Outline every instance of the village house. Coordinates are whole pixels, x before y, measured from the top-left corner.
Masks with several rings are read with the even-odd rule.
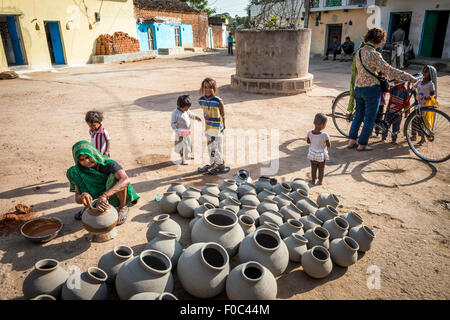
[[[229,32],[227,31],[228,20],[219,16],[215,16],[217,17],[209,17],[208,21],[209,23],[209,27],[212,31],[212,35],[211,39],[212,43],[213,44],[208,47],[216,48],[220,48],[227,47],[227,40]]]

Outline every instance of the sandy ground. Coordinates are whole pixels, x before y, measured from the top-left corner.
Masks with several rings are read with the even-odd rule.
[[[22,282],[37,261],[44,258],[58,259],[64,267],[77,266],[83,271],[97,263],[102,254],[121,244],[131,246],[137,255],[146,243],[146,231],[152,218],[161,213],[154,197],[163,193],[172,181],[183,181],[187,185],[201,186],[208,182],[220,183],[225,178],[234,178],[238,168],[246,168],[256,180],[265,164],[230,161],[231,173],[217,177],[205,177],[195,173],[198,164],[180,167],[170,162],[170,149],[173,145],[169,121],[178,96],[187,93],[193,97],[193,112],[201,115],[197,100],[201,80],[207,76],[216,78],[226,109],[228,129],[255,129],[258,133],[273,129],[279,131],[279,171],[272,176],[281,181],[290,181],[295,177],[308,178],[310,169],[306,155],[308,147],[305,138],[316,112],[329,112],[332,98],[348,87],[350,63],[311,60],[310,72],[315,76],[315,87],[311,93],[292,96],[261,95],[236,92],[230,88],[230,77],[235,71],[234,58],[222,53],[192,54],[124,64],[98,65],[28,74],[29,79],[19,79],[0,82],[1,133],[0,140],[0,214],[20,203],[28,205],[39,214],[60,217],[64,222],[64,228],[57,238],[43,245],[34,244],[15,234],[0,238],[0,299],[22,299]],[[278,299],[450,299],[449,246],[450,225],[448,208],[450,176],[450,162],[432,165],[419,161],[404,141],[396,147],[373,140],[376,151],[360,153],[344,149],[346,140],[339,135],[330,121],[325,131],[331,135],[332,145],[324,185],[312,187],[311,198],[315,200],[320,192],[336,193],[342,201],[341,213],[356,209],[377,235],[372,248],[350,269],[335,267],[331,275],[323,280],[314,280],[305,275],[298,265],[291,263],[285,273],[278,278]],[[93,108],[105,111],[104,123],[112,138],[111,157],[124,166],[142,200],[132,210],[127,222],[118,228],[119,235],[110,242],[100,244],[87,241],[87,233],[73,215],[80,209],[69,190],[65,172],[73,163],[70,146],[79,140],[89,139],[87,126],[84,121],[85,112]],[[440,101],[443,106],[450,106],[450,75],[439,74]],[[189,246],[188,221],[176,215],[172,218],[181,224],[183,230],[182,247]],[[372,269],[379,270],[379,288],[370,289],[367,284]],[[174,294],[183,299],[193,299],[176,282]]]

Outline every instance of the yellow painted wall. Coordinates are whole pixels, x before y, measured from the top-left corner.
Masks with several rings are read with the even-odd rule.
[[[2,72],[8,70],[7,67],[7,63],[6,56],[4,52],[2,38],[1,33],[0,35],[0,72]]]
[[[318,54],[323,55],[325,52],[325,47],[328,35],[327,34],[327,24],[342,24],[342,33],[341,37],[343,42],[348,35],[355,44],[355,49],[358,48],[362,41],[364,36],[368,30],[367,25],[367,20],[370,15],[365,13],[364,9],[355,9],[346,12],[342,10],[330,11],[327,13],[321,12],[321,18],[319,26],[315,26],[316,16],[316,12],[311,13],[309,23],[312,30],[311,43],[311,54]],[[352,25],[347,25],[350,20],[352,21]]]
[[[34,69],[51,67],[51,62],[44,25],[44,21],[59,21],[63,46],[67,65],[80,65],[90,62],[90,58],[95,52],[96,38],[101,34],[112,34],[118,30],[127,33],[132,37],[137,38],[136,23],[134,12],[133,0],[104,0],[102,5],[102,0],[1,0],[0,5],[0,14],[13,14],[20,15],[18,20],[26,58],[29,67]],[[0,40],[0,69],[7,68],[3,47]],[[95,12],[99,11],[101,5],[101,22],[95,23]],[[66,24],[72,19],[70,31],[66,29]],[[39,31],[35,29],[36,22],[40,27]],[[94,28],[89,30],[89,21]],[[36,17],[37,21],[30,22]]]

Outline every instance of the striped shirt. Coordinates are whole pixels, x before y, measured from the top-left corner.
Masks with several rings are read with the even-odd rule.
[[[100,127],[95,131],[89,130],[89,133],[91,137],[91,142],[93,146],[103,154],[106,152],[106,142],[110,140],[110,137],[107,131],[103,126],[104,125],[100,125]]]
[[[221,98],[214,95],[210,97],[203,96],[199,99],[199,103],[202,108],[205,120],[205,125],[206,135],[211,136],[222,136],[224,128],[223,121],[220,111],[219,105],[222,100]]]

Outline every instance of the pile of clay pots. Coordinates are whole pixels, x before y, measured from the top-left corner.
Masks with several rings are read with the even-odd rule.
[[[187,187],[180,183],[173,183],[158,203],[163,213],[153,218],[146,235],[148,242],[141,255],[133,256],[133,250],[126,246],[119,246],[102,256],[97,266],[89,268],[86,272],[71,276],[59,266],[57,261],[48,259],[39,261],[25,280],[23,288],[24,296],[30,299],[58,298],[67,299],[107,299],[106,282],[113,284],[120,299],[154,300],[159,299],[178,299],[173,295],[174,281],[172,272],[176,272],[181,285],[188,293],[197,298],[211,298],[225,291],[228,298],[234,300],[271,300],[277,297],[277,277],[285,271],[290,261],[302,266],[303,271],[312,278],[325,278],[331,273],[334,264],[346,268],[358,261],[358,251],[364,252],[369,250],[375,235],[371,229],[363,224],[363,219],[355,212],[340,214],[338,208],[340,201],[336,195],[323,193],[314,201],[309,198],[309,185],[304,181],[296,178],[290,183],[272,184],[274,180],[267,177],[260,177],[256,183],[238,183],[234,180],[226,180],[220,185],[208,183],[203,188]],[[183,249],[179,242],[181,235],[181,226],[171,218],[170,214],[177,214],[189,220],[191,245]],[[239,264],[231,269],[230,259],[238,257]]]

